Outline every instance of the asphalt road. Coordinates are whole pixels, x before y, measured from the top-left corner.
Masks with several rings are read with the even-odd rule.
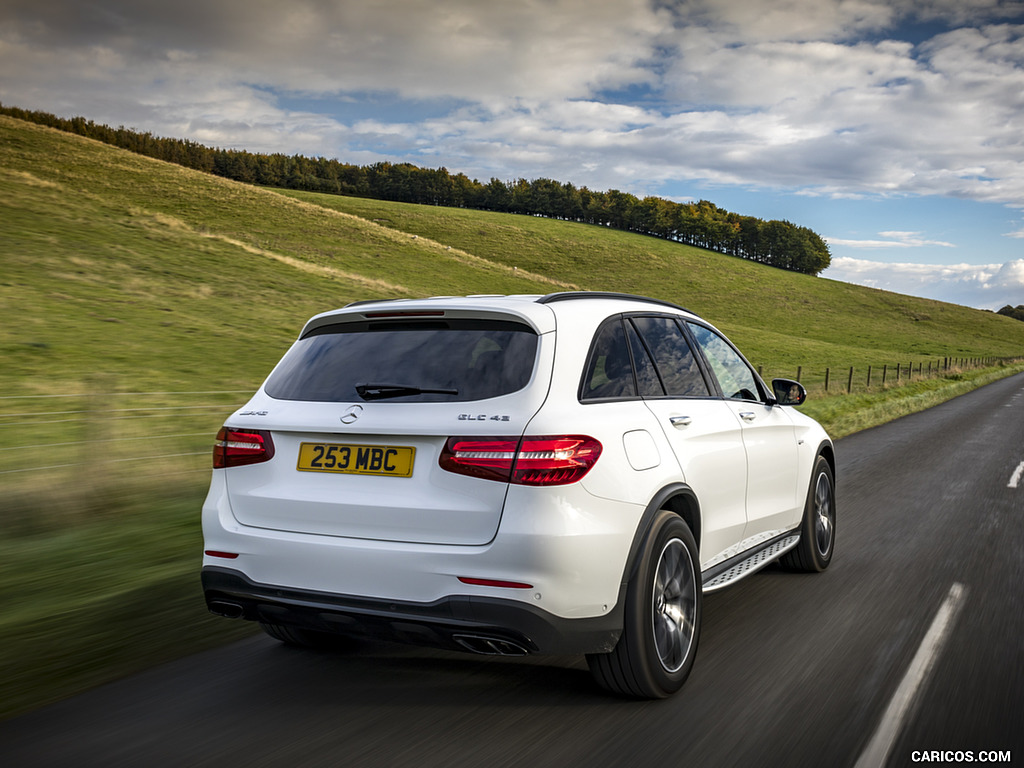
[[[7,766],[507,766],[852,766],[921,764],[954,764],[958,757],[1024,766],[1024,477],[1009,487],[1024,458],[1024,375],[1018,375],[914,416],[846,438],[838,443],[838,538],[834,564],[824,575],[791,575],[773,567],[705,600],[705,622],[694,672],[680,695],[666,701],[638,703],[611,698],[594,688],[581,658],[494,659],[396,646],[363,646],[353,654],[297,651],[260,637],[160,667],[0,725],[0,765]]]

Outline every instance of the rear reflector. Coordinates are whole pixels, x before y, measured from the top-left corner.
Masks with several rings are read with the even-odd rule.
[[[528,436],[521,439],[510,437],[449,437],[439,459],[441,468],[455,473],[516,484],[535,486],[563,485],[576,482],[586,475],[599,458],[603,446],[595,438],[577,435],[562,436]]]
[[[219,430],[213,452],[213,468],[225,468],[260,463],[270,460],[274,454],[274,447],[270,432],[263,430],[235,430],[224,426]]]
[[[239,557],[238,553],[232,553],[220,551],[211,550],[207,550],[203,553],[208,556],[223,558],[228,559],[235,559]]]
[[[487,586],[518,589],[532,589],[533,585],[525,583],[512,581],[489,579],[469,577],[458,577],[459,581],[466,584],[480,586]]]

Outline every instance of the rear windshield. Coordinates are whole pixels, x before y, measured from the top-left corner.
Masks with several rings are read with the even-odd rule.
[[[485,399],[515,392],[525,387],[534,372],[538,335],[526,325],[507,321],[471,320],[405,321],[386,320],[321,326],[298,341],[288,352],[266,383],[265,391],[273,398],[287,400],[341,402],[372,400],[399,402],[459,402]]]

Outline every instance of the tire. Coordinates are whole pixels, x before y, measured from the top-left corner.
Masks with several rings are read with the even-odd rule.
[[[660,510],[648,534],[636,572],[627,588],[623,633],[611,653],[587,655],[587,661],[594,679],[605,689],[623,696],[652,699],[666,698],[680,689],[690,673],[698,645],[702,611],[702,594],[697,547],[691,530],[679,516],[667,510]]]
[[[260,622],[260,626],[267,635],[289,646],[319,649],[339,649],[346,645],[346,638],[326,632],[320,632],[287,625],[264,622]]]
[[[800,531],[800,540],[797,546],[784,555],[779,562],[789,570],[803,572],[823,572],[829,565],[833,555],[835,543],[836,510],[833,474],[829,463],[823,456],[819,456],[816,461],[809,488]]]

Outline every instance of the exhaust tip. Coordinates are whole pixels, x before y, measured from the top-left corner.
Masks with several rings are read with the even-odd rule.
[[[518,644],[505,639],[474,635],[454,635],[452,639],[465,649],[475,654],[497,656],[529,656],[529,650]]]
[[[244,609],[240,604],[219,600],[208,601],[208,608],[211,613],[223,617],[231,619],[237,619],[242,617],[244,613]]]

